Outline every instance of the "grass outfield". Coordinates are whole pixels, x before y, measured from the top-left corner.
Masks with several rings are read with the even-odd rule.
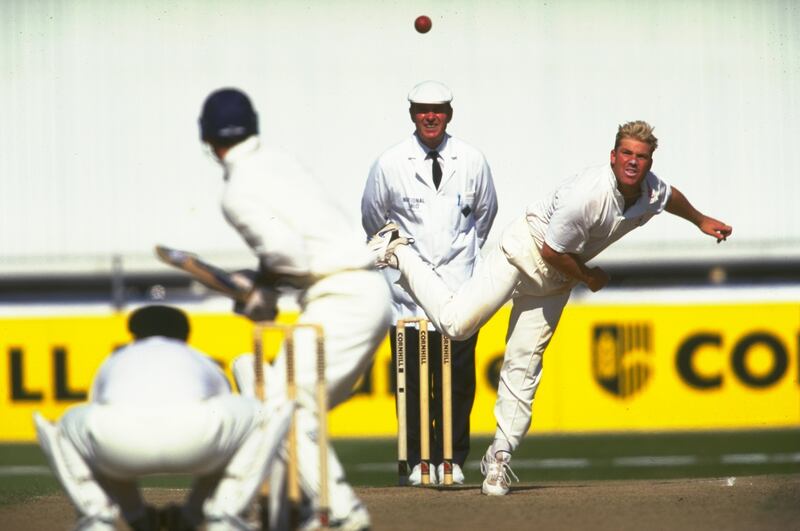
[[[521,482],[536,482],[590,480],[689,478],[700,477],[731,477],[749,475],[800,473],[800,428],[789,430],[735,431],[700,433],[653,433],[551,436],[528,436],[515,454],[511,464]],[[60,488],[50,473],[43,455],[37,446],[30,444],[0,444],[0,504],[18,503],[34,496],[53,493]],[[333,444],[354,486],[390,486],[396,484],[396,448],[394,439],[337,439]],[[489,442],[488,438],[475,437],[472,441],[472,453],[466,465],[467,484],[481,481],[478,463]],[[155,476],[142,481],[145,487],[188,487],[189,479],[184,476]]]

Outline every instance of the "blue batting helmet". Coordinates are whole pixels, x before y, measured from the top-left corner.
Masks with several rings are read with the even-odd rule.
[[[257,115],[248,96],[240,90],[231,88],[224,88],[211,93],[205,100],[199,120],[201,139],[207,142],[215,141],[230,144],[240,141],[250,136],[258,133],[258,122]]]

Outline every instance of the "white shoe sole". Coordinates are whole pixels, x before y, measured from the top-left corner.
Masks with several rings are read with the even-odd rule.
[[[490,486],[488,486],[484,483],[482,486],[482,494],[489,496],[504,496],[508,494],[509,490]]]

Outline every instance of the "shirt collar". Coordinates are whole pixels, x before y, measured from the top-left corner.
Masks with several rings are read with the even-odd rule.
[[[223,166],[227,169],[229,168],[259,149],[260,145],[260,140],[257,134],[249,137],[245,140],[235,145],[228,150],[221,162]]]
[[[438,151],[441,158],[445,159],[449,156],[450,150],[449,134],[445,133],[442,142],[438,145],[436,149],[431,149],[420,141],[416,133],[412,134],[416,148],[412,148],[412,158],[420,158],[425,159],[430,151]]]
[[[635,203],[627,210],[640,203],[651,204],[658,201],[658,195],[655,189],[650,184],[650,178],[651,172],[648,172],[642,180],[640,184],[640,189],[641,193]],[[624,198],[617,187],[617,181],[610,164],[607,168],[609,179],[613,190],[614,196],[617,200],[620,206],[620,208],[624,210]]]

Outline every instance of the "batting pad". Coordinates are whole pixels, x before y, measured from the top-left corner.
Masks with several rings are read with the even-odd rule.
[[[225,470],[224,475],[212,497],[204,503],[204,514],[208,520],[223,520],[227,515],[238,516],[246,509],[266,477],[281,447],[290,426],[291,415],[295,407],[295,402],[285,401],[277,407],[268,409],[267,417],[246,439],[232,458]]]

